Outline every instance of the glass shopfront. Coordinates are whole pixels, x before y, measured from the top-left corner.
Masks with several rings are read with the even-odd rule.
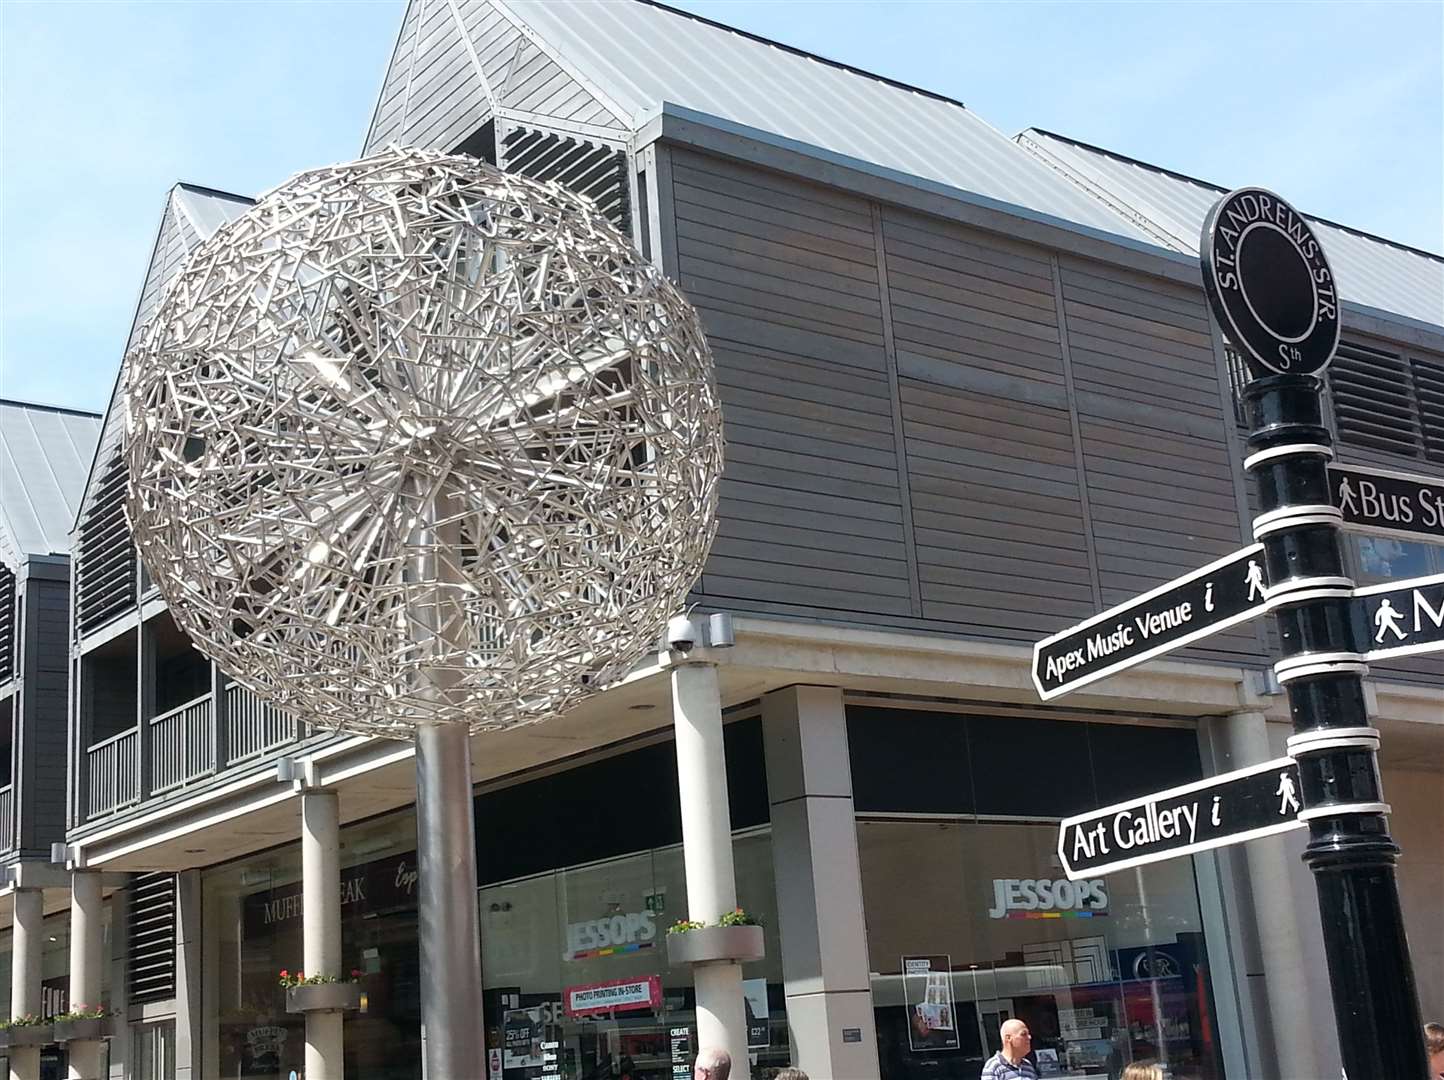
[[[1219,1080],[1219,1067],[1206,951],[1191,859],[1175,860],[1079,882],[1067,882],[1056,853],[1057,818],[1199,777],[1196,743],[1192,729],[957,715],[901,709],[849,709],[849,727],[872,982],[883,1080],[975,1080],[985,1059],[999,1048],[998,1026],[1013,1017],[1029,1024],[1039,1077],[1115,1079],[1130,1061],[1158,1061],[1170,1080]]]
[[[476,801],[485,1016],[489,1061],[477,1071],[477,1080],[529,1080],[546,1075],[568,1080],[659,1080],[671,1077],[674,1052],[690,1063],[695,1037],[695,1004],[690,969],[667,962],[666,928],[687,915],[675,749],[662,740],[611,757],[480,794]],[[298,843],[206,872],[203,882],[205,1076],[285,1078],[304,1064],[304,1018],[287,1013],[278,972],[302,967],[302,911]],[[341,898],[344,970],[358,970],[364,1005],[345,1019],[345,1071],[348,1078],[411,1080],[421,1075],[414,816],[409,810],[342,829]],[[759,1077],[789,1062],[760,724],[754,717],[725,728],[739,903],[765,923],[766,959],[743,967]]]

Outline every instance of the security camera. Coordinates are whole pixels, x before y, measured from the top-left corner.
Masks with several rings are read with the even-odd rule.
[[[668,648],[679,652],[686,653],[691,651],[697,643],[697,628],[687,615],[678,615],[673,617],[668,621],[666,629],[666,643]]]

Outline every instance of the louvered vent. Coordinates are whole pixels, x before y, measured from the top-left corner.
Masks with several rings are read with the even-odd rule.
[[[567,188],[592,199],[603,214],[625,234],[630,234],[630,202],[625,153],[613,147],[583,141],[529,128],[515,127],[505,134],[502,147],[502,167],[507,171],[543,181],[555,180]]]
[[[1444,365],[1415,360],[1412,364],[1419,414],[1424,455],[1429,461],[1444,462]]]
[[[1247,365],[1242,355],[1231,345],[1225,344],[1224,353],[1234,414],[1236,423],[1242,426],[1248,423],[1247,411],[1243,398],[1243,390],[1251,378]]]
[[[127,471],[118,449],[101,474],[94,496],[80,526],[76,556],[76,618],[79,635],[88,634],[123,611],[136,600],[136,554],[124,510],[124,500]]]
[[[13,572],[7,567],[0,565],[0,684],[14,678],[16,667],[16,611],[17,607],[16,578]]]
[[[1342,345],[1332,363],[1329,378],[1340,443],[1411,457],[1419,457],[1421,452],[1417,407],[1409,366],[1402,357],[1353,345]]]
[[[130,1002],[135,1004],[172,998],[175,994],[176,952],[176,877],[171,874],[140,874],[131,879],[127,912],[128,950],[127,969]]]

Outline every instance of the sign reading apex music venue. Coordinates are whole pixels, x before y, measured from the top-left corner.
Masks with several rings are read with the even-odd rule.
[[[1041,699],[1048,700],[1253,617],[1264,609],[1266,586],[1262,544],[1255,544],[1038,642],[1034,648],[1033,679]]]

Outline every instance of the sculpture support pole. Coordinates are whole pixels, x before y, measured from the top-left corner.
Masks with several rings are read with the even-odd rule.
[[[335,791],[309,790],[302,793],[303,969],[306,975],[343,976],[340,910],[340,885],[339,798]],[[344,1015],[338,1011],[307,1011],[305,1018],[305,1074],[308,1080],[342,1080],[344,1073],[343,1055]]]
[[[418,903],[424,1077],[440,1080],[476,1075],[485,1060],[473,805],[470,768],[470,734],[465,724],[420,724],[416,732]],[[433,637],[446,637],[447,582],[456,576],[450,559],[436,555],[438,550],[455,556],[459,546],[459,527],[455,522],[436,526],[437,505],[433,502],[428,508],[431,518],[418,532],[417,580],[438,582],[431,605],[420,613],[418,630]],[[434,693],[445,694],[453,682],[452,673],[440,668],[427,674]]]

